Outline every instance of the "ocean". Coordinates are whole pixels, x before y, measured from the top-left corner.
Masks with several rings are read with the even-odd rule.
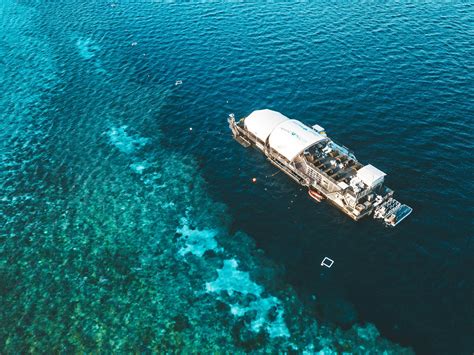
[[[100,352],[371,353],[470,354],[474,351],[474,230],[473,225],[474,5],[462,2],[400,3],[396,2],[276,3],[167,3],[148,1],[63,1],[3,0],[0,5],[0,157],[0,353]],[[241,147],[231,136],[226,119],[231,112],[239,119],[262,107],[272,109],[310,125],[320,124],[334,140],[352,149],[362,163],[370,163],[388,174],[386,180],[397,198],[415,211],[396,228],[388,228],[370,218],[356,223],[327,203],[315,204],[304,190],[266,161],[258,151]],[[319,265],[326,255],[335,261],[330,270]]]

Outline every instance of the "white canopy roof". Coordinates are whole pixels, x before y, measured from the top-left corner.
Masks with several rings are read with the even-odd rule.
[[[364,182],[367,186],[372,187],[383,181],[386,174],[380,170],[370,164],[363,167],[357,171],[357,177]]]
[[[299,121],[291,119],[292,120],[287,120],[281,123],[272,130],[269,140],[269,145],[279,153],[289,160],[291,161],[304,150],[318,142],[326,139],[326,138],[309,127]]]
[[[248,131],[252,133],[260,139],[265,142],[270,134],[276,126],[285,121],[289,120],[289,118],[278,112],[268,109],[259,110],[253,111],[250,115],[245,118],[245,125]]]

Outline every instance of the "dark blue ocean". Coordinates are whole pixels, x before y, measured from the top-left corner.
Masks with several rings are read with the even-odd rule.
[[[67,1],[1,0],[0,7],[0,353],[140,352],[319,353],[370,353],[471,354],[474,350],[474,230],[473,222],[474,6],[465,2],[405,3],[391,2],[172,4],[147,1]],[[232,139],[225,120],[231,112],[239,118],[261,108],[270,108],[311,125],[320,124],[333,139],[351,148],[362,163],[371,163],[388,174],[387,185],[395,190],[397,199],[413,207],[413,214],[394,229],[370,219],[354,222],[327,203],[315,204],[301,188],[265,160],[259,152],[241,147]],[[325,255],[336,261],[330,270],[319,265]]]

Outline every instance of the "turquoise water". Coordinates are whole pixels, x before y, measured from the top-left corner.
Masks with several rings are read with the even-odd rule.
[[[0,348],[3,353],[102,350],[107,352],[197,350],[204,352],[369,352],[472,353],[474,327],[473,295],[472,188],[473,47],[473,7],[466,4],[268,4],[264,5],[222,4],[179,5],[148,2],[96,2],[88,4],[4,0],[1,5],[0,56],[1,167],[0,184]],[[329,205],[312,203],[301,189],[267,163],[258,152],[244,149],[230,138],[225,119],[231,111],[239,117],[266,106],[310,124],[321,123],[331,137],[355,150],[358,158],[387,172],[389,185],[396,190],[400,200],[414,207],[414,213],[396,229],[387,229],[371,220],[354,223]],[[322,269],[319,264],[325,255],[336,260],[332,269]]]

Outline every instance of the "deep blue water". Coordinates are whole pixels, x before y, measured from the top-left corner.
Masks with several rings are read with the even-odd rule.
[[[3,352],[52,351],[163,351],[172,349],[212,351],[354,351],[402,351],[385,339],[421,353],[470,354],[474,349],[474,251],[473,222],[474,6],[465,3],[385,4],[164,4],[149,2],[103,2],[85,3],[4,0],[0,6],[1,166],[0,229],[0,348]],[[396,191],[396,197],[414,208],[414,213],[394,230],[370,220],[355,223],[328,204],[314,204],[298,186],[272,166],[256,151],[245,149],[232,140],[225,121],[231,111],[239,118],[259,108],[271,108],[309,124],[321,124],[333,139],[353,149],[359,159],[388,173],[387,184]],[[336,261],[331,269],[321,269],[320,262],[325,255]]]

